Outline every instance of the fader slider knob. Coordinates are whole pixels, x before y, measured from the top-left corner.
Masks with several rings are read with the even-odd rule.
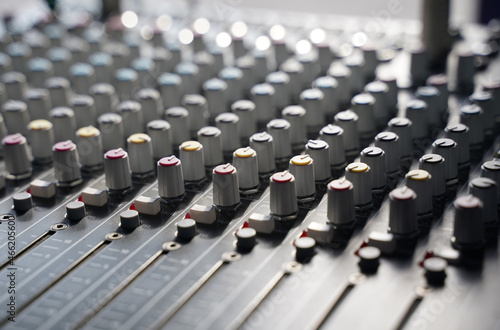
[[[33,207],[32,195],[30,193],[26,192],[20,192],[22,193],[18,193],[13,196],[13,207],[15,211],[20,212],[25,212],[29,210]]]
[[[296,259],[299,261],[304,261],[314,256],[315,252],[316,240],[310,237],[300,237],[295,240],[294,244],[296,248]]]
[[[439,286],[443,285],[446,277],[446,271],[447,263],[445,259],[437,257],[432,257],[424,260],[423,265],[425,272],[424,276],[426,277],[428,284],[435,286]]]
[[[178,237],[185,240],[191,240],[196,234],[196,222],[195,220],[186,218],[181,220],[176,223],[177,233],[177,237]]]
[[[75,202],[71,202],[66,205],[66,219],[74,221],[78,221],[82,219],[86,216],[85,204],[81,201],[73,201]]]
[[[235,235],[236,235],[237,239],[237,245],[238,249],[249,250],[253,248],[256,243],[256,236],[257,232],[254,228],[246,227],[247,228],[242,228],[238,230],[237,231]]]
[[[367,246],[362,248],[358,250],[358,255],[360,258],[358,264],[362,272],[366,274],[372,274],[376,272],[380,264],[379,260],[381,255],[381,250],[376,247],[371,246]]]
[[[125,229],[129,230],[133,230],[141,225],[139,218],[139,213],[135,210],[129,210],[122,212],[120,215],[120,226]]]

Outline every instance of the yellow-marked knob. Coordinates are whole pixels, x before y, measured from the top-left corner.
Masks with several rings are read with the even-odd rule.
[[[193,151],[198,150],[201,146],[201,144],[199,142],[195,141],[186,141],[181,144],[180,148],[185,151]]]
[[[365,172],[369,170],[369,166],[367,164],[360,162],[353,162],[355,163],[350,163],[347,167],[348,171],[352,172],[357,173]]]
[[[40,130],[48,130],[53,127],[52,126],[52,125],[48,120],[42,119],[37,119],[39,120],[34,120],[30,122],[28,126],[29,128],[29,130],[39,131]]]
[[[298,155],[300,156],[295,156],[291,159],[291,163],[295,165],[301,166],[308,165],[312,162],[312,158],[308,155]]]
[[[430,176],[430,175],[427,171],[423,170],[413,170],[407,173],[407,177],[411,179],[411,180],[422,181],[427,180]]]
[[[86,138],[93,137],[99,135],[99,130],[96,128],[92,126],[85,126],[87,127],[83,127],[77,130],[76,135],[82,138]]]
[[[141,133],[136,133],[138,134],[134,134],[129,137],[129,141],[132,143],[137,144],[147,143],[147,142],[151,141],[151,139],[147,134]]]
[[[252,148],[248,147],[244,148],[240,148],[235,151],[235,156],[239,157],[240,158],[245,158],[252,157],[255,153],[255,152]]]

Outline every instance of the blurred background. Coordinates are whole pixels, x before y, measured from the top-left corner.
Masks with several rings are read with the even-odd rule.
[[[135,9],[142,6],[146,3],[155,2],[160,6],[168,3],[183,2],[190,6],[201,4],[213,6],[220,9],[229,8],[265,8],[277,10],[305,12],[311,12],[346,15],[377,17],[381,19],[419,19],[421,11],[421,1],[409,0],[313,0],[301,1],[279,0],[205,0],[189,1],[167,0],[120,0],[123,9]],[[466,22],[487,21],[491,18],[500,16],[500,0],[451,0],[451,23],[459,25]],[[0,1],[0,15],[16,15],[17,12],[29,10],[35,13],[46,8],[46,0],[25,0],[7,1]],[[102,0],[59,0],[58,5],[64,10],[73,10],[77,8],[83,8],[92,12],[100,9]]]

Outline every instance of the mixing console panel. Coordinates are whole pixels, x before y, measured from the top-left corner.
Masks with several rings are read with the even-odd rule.
[[[1,161],[0,222],[0,327],[6,329],[452,329],[500,329],[500,258],[497,253],[500,170],[500,61],[499,57],[500,23],[448,28],[448,0],[424,1],[424,29],[418,22],[391,20],[382,27],[376,19],[272,12],[216,5],[189,10],[166,3],[95,19],[89,13],[69,11],[31,22],[21,15],[8,17],[0,44]]]

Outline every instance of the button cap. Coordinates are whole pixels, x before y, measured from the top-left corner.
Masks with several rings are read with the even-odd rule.
[[[55,196],[56,192],[55,183],[38,179],[37,179],[35,180],[34,180],[30,183],[29,190],[33,197],[42,198],[47,198],[45,199],[51,198]],[[5,187],[5,183],[4,181],[4,185]]]
[[[199,205],[200,204],[196,204],[191,207],[191,208],[189,212],[190,215],[192,219],[193,219],[198,223],[206,224],[210,224],[214,223],[217,219],[216,210],[214,206],[213,205],[209,206]]]
[[[82,201],[87,205],[98,207],[101,207],[107,204],[107,200],[108,201],[106,192],[107,191],[88,187],[90,188],[85,188],[82,192]]]
[[[253,228],[259,233],[265,234],[269,234],[273,232],[275,228],[275,224],[274,217],[270,215],[266,215],[257,213],[253,213],[248,217],[249,227]]]
[[[158,214],[161,210],[160,201],[158,198],[153,198],[145,196],[139,196],[134,200],[135,210],[141,214],[150,215],[154,215]]]

